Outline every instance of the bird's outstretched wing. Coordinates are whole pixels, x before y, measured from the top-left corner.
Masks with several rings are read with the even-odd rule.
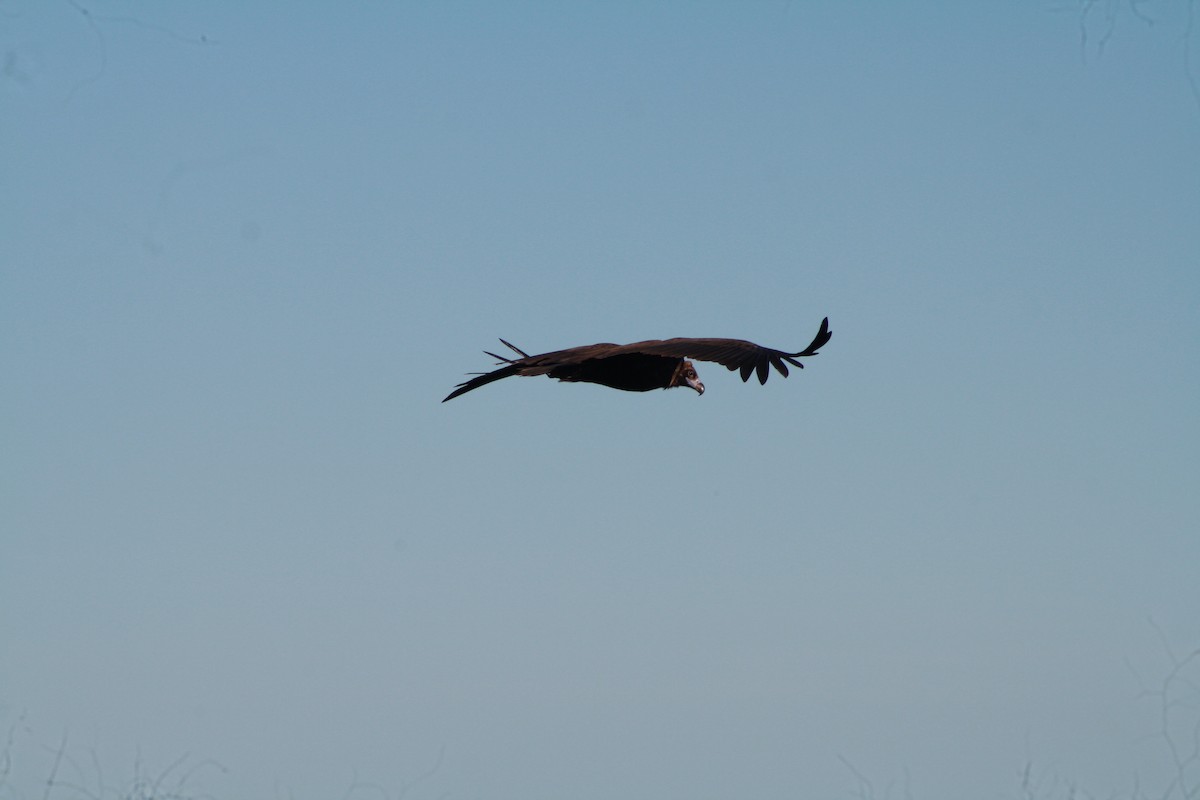
[[[822,322],[818,332],[809,346],[800,352],[789,353],[761,346],[745,340],[712,338],[677,338],[666,340],[653,340],[615,347],[606,352],[606,356],[630,353],[642,353],[655,355],[674,356],[718,363],[730,370],[740,370],[742,381],[747,381],[752,373],[756,373],[760,384],[765,384],[772,365],[785,377],[789,374],[787,363],[802,369],[804,365],[795,359],[817,355],[819,349],[829,341],[832,335],[827,316]]]
[[[765,384],[772,365],[785,377],[789,374],[787,363],[802,369],[804,365],[795,359],[816,355],[819,349],[830,340],[832,334],[826,317],[812,343],[802,351],[790,353],[760,346],[746,340],[711,338],[677,338],[665,340],[651,340],[625,345],[602,343],[582,346],[531,356],[505,341],[500,341],[522,357],[513,359],[485,351],[503,364],[500,369],[479,375],[458,385],[442,402],[449,400],[492,382],[511,376],[548,375],[557,368],[620,356],[646,355],[673,358],[687,358],[718,363],[732,371],[739,369],[743,382],[756,372],[760,384]]]

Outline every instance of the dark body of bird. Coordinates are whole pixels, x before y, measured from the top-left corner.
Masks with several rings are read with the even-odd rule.
[[[800,352],[790,353],[763,347],[745,340],[706,338],[681,338],[645,341],[627,345],[600,343],[531,356],[502,339],[500,341],[522,357],[513,359],[484,351],[504,364],[500,369],[479,375],[459,385],[443,402],[505,377],[543,375],[566,382],[589,382],[627,391],[639,392],[687,386],[703,395],[704,389],[690,359],[716,362],[731,370],[739,370],[744,382],[755,372],[760,383],[765,383],[772,365],[785,378],[788,374],[787,363],[802,369],[803,364],[794,359],[812,356],[832,337],[826,317],[811,344]]]

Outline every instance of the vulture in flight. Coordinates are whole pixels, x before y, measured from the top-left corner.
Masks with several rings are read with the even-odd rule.
[[[504,365],[500,369],[477,376],[460,384],[442,402],[506,377],[543,375],[567,382],[589,382],[627,391],[645,391],[687,386],[702,394],[705,388],[689,359],[716,362],[731,370],[739,370],[744,383],[755,372],[760,383],[765,385],[771,365],[785,377],[789,374],[787,364],[800,368],[804,365],[795,359],[814,355],[832,337],[826,317],[811,344],[801,352],[789,353],[760,346],[745,340],[713,338],[676,338],[665,340],[651,340],[625,345],[602,343],[582,346],[531,356],[503,339],[502,343],[521,357],[509,358],[484,351]]]

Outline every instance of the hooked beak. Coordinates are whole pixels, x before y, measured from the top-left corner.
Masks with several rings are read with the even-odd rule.
[[[687,379],[687,385],[698,393],[698,396],[703,394],[705,390],[704,384],[698,379]]]

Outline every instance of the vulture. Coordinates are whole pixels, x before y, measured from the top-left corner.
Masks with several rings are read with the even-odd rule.
[[[802,369],[804,365],[795,359],[812,356],[832,337],[826,317],[811,344],[801,352],[789,353],[764,347],[745,340],[713,338],[679,338],[645,341],[624,345],[605,343],[587,345],[531,356],[503,339],[502,343],[520,357],[511,359],[485,350],[484,353],[499,360],[502,368],[475,377],[458,385],[442,403],[493,382],[511,376],[546,376],[567,382],[590,382],[621,390],[638,392],[687,386],[701,395],[706,391],[690,359],[715,362],[732,371],[739,370],[744,383],[755,372],[761,385],[766,383],[771,365],[785,378],[788,374],[787,363]]]

